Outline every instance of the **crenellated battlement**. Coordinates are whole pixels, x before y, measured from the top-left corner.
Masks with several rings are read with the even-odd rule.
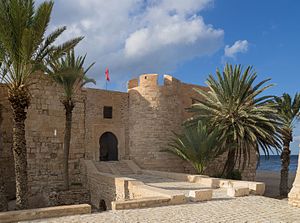
[[[128,90],[132,89],[133,88],[140,87],[151,88],[160,87],[159,83],[158,82],[159,74],[142,74],[144,75],[140,75],[139,78],[132,79],[128,81]],[[177,86],[182,83],[177,79],[169,75],[163,75],[163,78],[164,82],[162,86],[170,87],[174,86],[178,87]]]

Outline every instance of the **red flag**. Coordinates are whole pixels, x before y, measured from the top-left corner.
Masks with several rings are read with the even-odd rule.
[[[110,69],[106,68],[105,73],[105,75],[106,81],[110,81],[109,70]]]

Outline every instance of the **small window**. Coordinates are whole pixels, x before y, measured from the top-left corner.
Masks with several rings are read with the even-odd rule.
[[[110,106],[104,106],[103,111],[103,118],[108,119],[112,119],[112,107]]]

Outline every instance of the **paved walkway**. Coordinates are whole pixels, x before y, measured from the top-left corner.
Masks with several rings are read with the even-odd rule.
[[[147,223],[152,222],[156,223],[161,222],[183,223],[206,222],[273,222],[300,222],[300,208],[295,208],[288,205],[286,201],[278,200],[260,196],[250,196],[233,199],[220,199],[207,202],[184,204],[186,205],[169,206],[153,208],[118,211],[110,211],[88,215],[73,216],[42,220],[33,222],[38,223],[42,222],[57,223],[107,223],[105,222],[114,223]]]

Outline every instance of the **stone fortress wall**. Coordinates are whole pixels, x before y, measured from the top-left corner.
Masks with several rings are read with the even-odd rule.
[[[85,147],[85,158],[88,159],[99,161],[100,152],[99,148],[99,139],[103,133],[108,132],[113,133],[116,137],[118,141],[118,156],[119,160],[128,159],[129,154],[128,141],[128,94],[123,92],[101,90],[97,89],[85,89]],[[112,107],[112,119],[105,119],[103,116],[103,106],[108,106]]]
[[[7,98],[8,96],[7,91],[4,85],[0,84],[0,103],[2,106],[2,113],[3,121],[1,126],[0,127],[0,172],[3,176],[6,181],[6,189],[9,195],[9,199],[10,199],[14,198],[16,189],[15,185],[14,163],[12,150],[9,148],[12,148],[12,126],[13,122],[8,99]]]
[[[28,172],[28,177],[30,192],[30,196],[34,202],[30,202],[35,206],[39,206],[39,204],[48,203],[43,199],[47,198],[49,193],[53,190],[61,188],[63,185],[62,171],[63,153],[63,134],[65,126],[65,115],[64,108],[60,101],[63,94],[61,89],[44,75],[39,73],[32,82],[35,83],[30,87],[31,99],[31,104],[27,112],[26,129]],[[74,110],[72,129],[71,148],[69,165],[70,171],[70,183],[75,184],[80,183],[79,168],[78,163],[80,158],[84,158],[84,103],[85,99],[84,92],[80,92],[76,97],[76,106]],[[13,159],[11,150],[12,146],[12,118],[10,106],[5,98],[5,120],[1,130],[5,132],[4,139],[5,143],[3,147],[4,154],[10,154],[10,159],[9,168],[6,172],[7,180],[14,182],[14,172]],[[6,185],[10,196],[14,196],[14,191],[10,188],[14,188],[13,183],[11,183]],[[7,90],[5,86],[1,85],[1,92],[6,94]],[[4,124],[9,122],[11,124]]]
[[[104,132],[111,132],[116,136],[118,143],[118,160],[133,159],[141,168],[178,172],[193,172],[191,166],[174,155],[162,151],[168,145],[168,140],[172,135],[172,131],[180,132],[182,122],[191,115],[184,110],[192,104],[192,97],[197,98],[198,94],[192,89],[196,87],[206,89],[199,86],[182,83],[171,76],[164,75],[164,85],[158,85],[158,74],[145,74],[128,82],[128,92],[121,92],[83,88],[76,96],[76,104],[73,115],[72,132],[69,166],[71,185],[82,185],[79,164],[80,159],[86,159],[99,161],[99,139]],[[62,187],[63,138],[65,125],[65,114],[63,106],[60,101],[63,95],[62,89],[45,75],[38,73],[33,84],[30,88],[32,98],[26,122],[26,132],[28,168],[30,195],[34,201],[33,206],[38,207],[48,202],[48,194],[52,191]],[[7,90],[4,85],[0,85],[0,102],[4,107],[4,119],[0,133],[3,137],[0,149],[0,160],[5,166],[4,173],[6,180],[7,191],[12,199],[14,195],[14,170],[12,152],[12,122],[11,111],[7,98]],[[252,179],[255,175],[256,160],[253,154],[253,159],[242,175],[247,179]],[[221,157],[209,168],[213,173],[219,170],[225,158]],[[103,118],[103,106],[112,106],[112,119]]]

